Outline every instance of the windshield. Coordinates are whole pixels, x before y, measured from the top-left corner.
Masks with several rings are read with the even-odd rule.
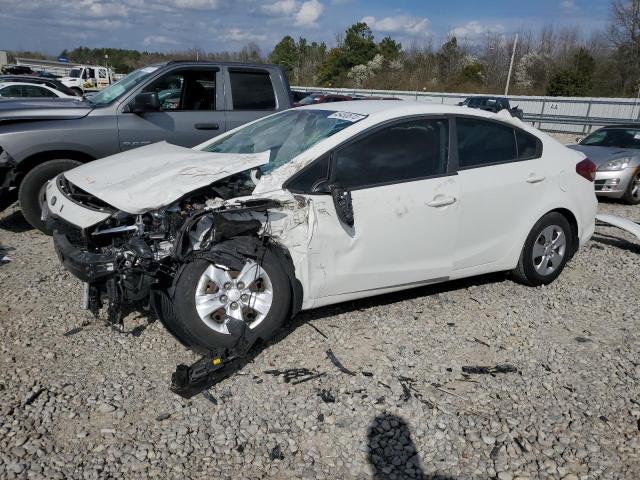
[[[258,153],[266,151],[270,152],[269,163],[260,167],[262,173],[267,173],[285,164],[320,141],[329,137],[367,116],[353,113],[318,110],[289,110],[282,113],[263,119],[245,127],[232,134],[205,147],[204,151],[224,153]]]
[[[69,73],[69,77],[74,78],[80,78],[81,74],[81,69],[75,68],[73,69],[71,69]]]
[[[621,148],[640,149],[640,128],[636,129],[630,128],[626,129],[618,128],[609,128],[599,130],[586,137],[579,145],[590,146],[614,147]]]
[[[132,89],[144,79],[157,70],[159,68],[154,66],[149,66],[134,71],[118,81],[91,97],[90,103],[94,105],[105,105],[110,103]]]

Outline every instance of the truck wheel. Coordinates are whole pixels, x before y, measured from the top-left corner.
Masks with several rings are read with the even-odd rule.
[[[204,354],[220,349],[232,347],[238,340],[229,333],[227,323],[230,317],[244,322],[260,338],[266,341],[275,335],[282,325],[289,313],[291,298],[290,284],[286,273],[275,254],[267,247],[264,256],[257,262],[249,258],[231,258],[228,254],[212,260],[197,259],[186,266],[175,287],[174,302],[180,323],[179,327],[171,331],[181,331],[189,337],[182,340],[194,351]]]
[[[47,181],[61,173],[81,165],[81,162],[69,159],[58,159],[48,161],[35,167],[28,172],[22,181],[19,189],[18,198],[21,210],[24,217],[32,226],[44,233],[49,234],[46,228],[46,223],[41,219],[42,211],[42,205],[44,201],[45,188]]]
[[[70,89],[73,91],[76,96],[82,97],[84,94],[83,90],[77,87],[71,87]]]

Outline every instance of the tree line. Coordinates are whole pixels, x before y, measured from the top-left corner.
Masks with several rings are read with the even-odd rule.
[[[170,60],[189,59],[276,63],[285,67],[292,85],[312,86],[480,93],[499,93],[504,89],[516,35],[489,31],[481,38],[472,40],[450,36],[437,46],[433,41],[404,45],[387,36],[377,41],[367,23],[357,22],[336,38],[333,47],[329,48],[325,42],[310,42],[302,37],[296,39],[287,35],[266,55],[256,43],[250,43],[237,52],[207,52],[197,49],[164,53],[123,49],[78,47],[60,53],[74,63],[108,64],[122,74],[145,65]],[[578,28],[557,28],[546,26],[537,31],[521,29],[518,34],[510,92],[520,94],[562,96],[609,96],[634,97],[640,94],[640,0],[616,0],[611,3],[611,16],[609,28],[584,37]],[[46,57],[39,52],[10,52],[10,56]]]

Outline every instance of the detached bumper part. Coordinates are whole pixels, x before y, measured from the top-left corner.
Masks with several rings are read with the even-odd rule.
[[[92,283],[106,278],[112,275],[115,271],[116,259],[115,255],[101,254],[96,254],[80,250],[71,244],[65,235],[54,231],[53,235],[54,247],[59,259],[65,268],[76,277],[85,282]]]
[[[0,148],[0,212],[17,200],[17,188],[14,188],[17,175],[15,169],[17,164],[13,158]]]

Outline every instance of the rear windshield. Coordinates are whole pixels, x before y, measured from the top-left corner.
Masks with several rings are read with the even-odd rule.
[[[345,112],[340,112],[321,110],[295,110],[287,111],[265,118],[247,126],[226,137],[214,142],[203,149],[210,152],[229,153],[251,153],[270,152],[270,159],[268,164],[260,167],[263,173],[267,173],[280,166],[285,164],[320,141],[329,137],[367,116]]]

